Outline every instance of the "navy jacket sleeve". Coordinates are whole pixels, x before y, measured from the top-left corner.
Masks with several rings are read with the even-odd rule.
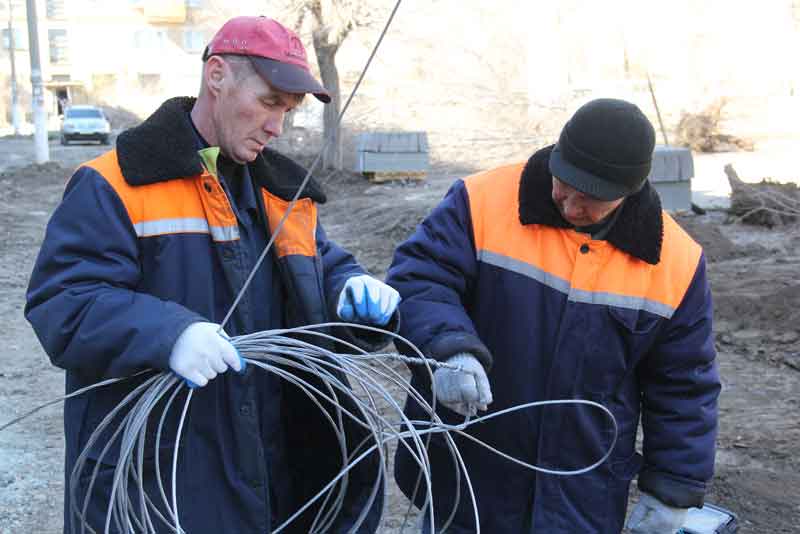
[[[398,290],[402,298],[400,306],[403,321],[399,332],[416,346],[427,356],[443,361],[459,352],[473,353],[488,370],[491,366],[492,360],[490,353],[478,336],[474,325],[468,314],[470,292],[478,275],[478,263],[474,244],[467,191],[463,181],[459,180],[451,188],[443,200],[417,228],[413,235],[397,249],[386,281]],[[398,346],[401,351],[408,353],[408,349]]]
[[[644,467],[639,476],[639,487],[671,505],[681,507],[702,506],[707,483],[713,476],[717,422],[717,400],[721,387],[715,358],[716,354],[712,329],[712,303],[710,289],[706,278],[705,257],[701,256],[695,275],[683,300],[661,335],[654,349],[645,360],[639,372],[642,395],[642,412]]]
[[[335,302],[338,298],[339,293],[348,279],[353,276],[368,274],[352,255],[327,237],[326,232],[318,220],[317,229],[317,245],[323,265],[323,281],[327,302]]]
[[[146,368],[167,369],[171,349],[179,334],[190,324],[204,319],[182,306],[136,291],[141,274],[136,233],[121,200],[106,180],[91,168],[82,167],[74,174],[67,187],[62,201],[52,216],[29,283],[25,313],[44,348],[54,364],[65,369],[74,370],[94,379],[126,376]]]
[[[329,316],[334,321],[340,321],[336,313],[339,296],[347,280],[353,276],[368,274],[350,253],[328,239],[326,233],[318,221],[317,230],[317,244],[323,267],[323,283]],[[389,335],[356,328],[338,328],[335,334],[343,339],[356,345],[367,351],[372,352],[379,350],[388,344],[390,340]],[[396,332],[399,326],[399,312],[396,312],[388,324],[380,328],[392,332]]]

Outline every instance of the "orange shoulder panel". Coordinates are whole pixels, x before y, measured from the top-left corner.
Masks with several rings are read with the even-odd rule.
[[[667,212],[662,212],[664,235],[662,243],[661,260],[657,266],[654,282],[655,287],[661,285],[672,288],[672,301],[677,308],[685,294],[696,272],[702,253],[702,247],[687,234]]]
[[[467,177],[464,180],[468,195],[475,243],[479,251],[486,243],[500,244],[514,239],[503,239],[504,231],[511,230],[510,226],[520,226],[518,216],[519,208],[518,193],[521,175],[525,163],[518,163],[501,167]],[[517,225],[511,224],[515,221]]]
[[[673,310],[679,306],[695,274],[702,250],[674,221],[667,213],[662,212],[664,228],[660,261],[655,265],[651,265],[620,250],[605,242],[588,241],[593,250],[598,250],[602,263],[595,279],[587,277],[574,285],[579,289],[613,296],[626,297],[659,304]],[[604,250],[608,255],[603,255]]]
[[[574,231],[540,225],[522,225],[519,219],[519,186],[524,163],[502,167],[465,178],[476,248],[480,259],[534,278],[559,290],[569,293],[571,298],[600,303],[624,302],[631,307],[633,302],[649,301],[673,310],[679,305],[694,275],[702,250],[675,222],[668,214],[663,213],[664,227],[661,260],[658,265],[650,265],[617,249],[605,241],[594,241],[588,236]],[[584,244],[591,246],[592,254],[579,256],[579,248]]]
[[[475,244],[478,251],[484,251],[534,266],[548,274],[557,276],[568,281],[573,268],[574,258],[564,253],[569,241],[565,239],[561,231],[538,225],[522,225],[519,219],[519,191],[521,176],[525,163],[518,163],[471,176],[465,179],[470,205]],[[557,249],[563,253],[556,254]]]
[[[275,245],[278,257],[282,258],[289,255],[316,256],[316,239],[317,207],[310,198],[301,198],[296,202],[275,239]],[[290,203],[262,189],[263,197],[271,234],[274,235],[277,228],[286,213]]]
[[[96,170],[111,185],[122,201],[134,225],[145,223],[155,223],[159,221],[205,220],[211,228],[229,228],[237,226],[237,222],[226,195],[217,179],[207,172],[191,177],[175,179],[139,186],[132,186],[125,181],[120,169],[116,150],[112,150],[91,161],[83,164]]]

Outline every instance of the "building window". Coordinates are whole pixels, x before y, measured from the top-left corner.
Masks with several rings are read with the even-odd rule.
[[[792,13],[795,24],[796,29],[800,30],[800,0],[793,0],[792,7]]]
[[[25,13],[25,0],[0,0],[0,11],[7,12],[10,7],[12,7],[16,13]]]
[[[92,74],[92,84],[93,88],[96,93],[103,93],[115,89],[116,84],[117,82],[116,75],[111,73]]]
[[[146,49],[159,49],[163,47],[166,42],[166,33],[162,30],[151,28],[145,28],[134,32],[133,36],[135,48]]]
[[[65,0],[47,0],[46,5],[46,14],[47,18],[54,19],[61,19],[65,18]]]
[[[50,64],[64,64],[69,62],[68,45],[67,31],[62,29],[52,29],[48,31],[49,40],[50,60]]]
[[[184,47],[186,51],[194,53],[202,53],[206,44],[203,32],[195,30],[185,30],[183,35]]]
[[[158,94],[161,90],[161,76],[158,74],[146,74],[140,73],[138,76],[140,86],[143,91],[148,94]]]
[[[13,28],[13,41],[15,50],[22,50],[27,49],[26,33],[20,28]],[[3,48],[8,51],[11,47],[11,41],[8,27],[7,28],[2,29],[2,36]]]

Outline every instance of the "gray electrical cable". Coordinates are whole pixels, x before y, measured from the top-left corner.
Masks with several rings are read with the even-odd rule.
[[[233,338],[232,342],[249,364],[274,374],[302,391],[320,411],[338,441],[341,466],[339,473],[273,531],[278,534],[316,503],[318,507],[309,533],[328,532],[341,512],[350,472],[371,455],[379,455],[373,488],[349,531],[356,532],[366,519],[381,491],[385,492],[388,478],[386,448],[393,441],[406,448],[420,468],[421,485],[426,491],[427,520],[433,522],[434,499],[427,451],[428,441],[434,433],[441,435],[448,447],[457,473],[463,477],[477,526],[480,518],[468,470],[452,436],[458,435],[470,440],[526,469],[563,476],[585,473],[606,461],[616,442],[618,430],[612,413],[598,402],[576,399],[539,401],[512,407],[475,418],[466,418],[463,424],[444,424],[435,412],[435,396],[428,402],[389,362],[396,361],[424,368],[432,381],[433,368],[458,367],[426,358],[407,340],[396,334],[389,333],[397,342],[408,346],[416,357],[392,353],[370,354],[326,331],[339,326],[380,332],[376,327],[343,323],[327,323],[305,327],[261,332]],[[96,532],[87,522],[86,514],[100,465],[116,443],[118,450],[104,532],[112,531],[156,533],[156,519],[176,533],[186,534],[180,525],[177,484],[181,435],[194,391],[173,373],[163,372],[148,376],[105,417],[88,439],[69,478],[72,529],[80,522],[80,532]],[[466,432],[469,426],[519,410],[552,405],[585,405],[602,411],[611,421],[613,438],[605,453],[599,460],[584,468],[559,471],[530,464],[489,446]],[[160,463],[161,440],[167,413],[182,392],[187,392],[178,424],[172,459],[169,499],[165,490]],[[164,405],[154,432],[155,495],[148,494],[144,457],[152,412],[164,401]],[[411,421],[406,417],[399,402],[389,391],[388,386],[396,387],[421,405],[430,416],[429,420]],[[368,435],[359,444],[348,443],[345,433],[345,420],[367,429]],[[315,338],[334,342],[353,353],[336,353],[305,340]],[[118,423],[98,454],[96,449],[117,418]],[[88,480],[82,502],[79,508],[78,482]],[[87,479],[83,474],[92,451],[93,468]],[[444,524],[450,524],[458,503],[457,499]],[[119,380],[108,380],[81,391],[104,386]],[[310,383],[304,375],[312,376],[316,383]],[[346,397],[351,408],[342,405]],[[385,501],[380,516],[385,513]]]

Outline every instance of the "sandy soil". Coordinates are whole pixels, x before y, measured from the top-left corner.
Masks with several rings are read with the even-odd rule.
[[[715,304],[717,345],[723,381],[717,474],[708,500],[739,513],[742,533],[792,533],[800,529],[800,461],[796,454],[800,433],[800,230],[798,226],[768,230],[727,223],[724,212],[711,212],[702,216],[682,215],[678,220],[706,249]],[[0,208],[0,318],[4,327],[0,340],[0,424],[60,394],[63,390],[63,372],[51,366],[22,315],[26,284],[47,220],[73,167],[78,163],[104,151],[102,146],[51,147],[60,164],[15,168],[24,157],[8,159],[11,154],[22,154],[31,141],[2,139],[0,145]],[[411,231],[419,219],[440,199],[453,179],[476,169],[478,165],[437,163],[425,182],[372,185],[353,175],[331,177],[328,184],[331,200],[322,211],[328,234],[352,251],[378,276],[386,271],[394,245]],[[60,532],[63,452],[61,409],[53,407],[0,433],[0,534],[31,532],[47,534]],[[389,512],[381,532],[397,532],[407,505],[393,490],[389,497]]]

